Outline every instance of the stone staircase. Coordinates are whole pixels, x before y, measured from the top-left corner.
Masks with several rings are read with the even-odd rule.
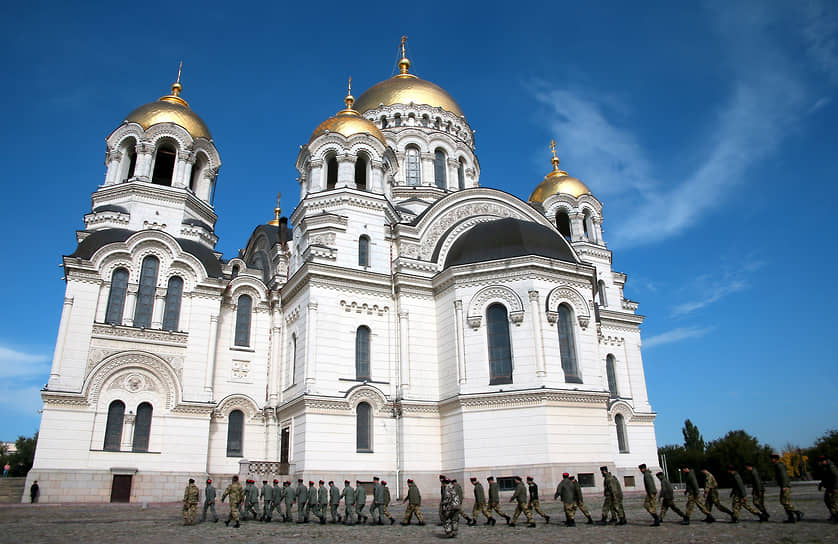
[[[25,477],[10,477],[8,478],[0,478],[0,503],[20,503],[24,492],[25,484]]]

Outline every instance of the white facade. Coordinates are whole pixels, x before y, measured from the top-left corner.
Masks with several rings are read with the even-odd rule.
[[[188,479],[210,476],[224,484],[235,473],[262,479],[368,479],[380,474],[400,496],[408,476],[425,489],[433,489],[439,472],[465,478],[530,474],[547,489],[565,472],[595,475],[594,485],[601,485],[598,466],[607,465],[620,476],[639,476],[638,463],[658,464],[654,420],[645,385],[637,304],[623,297],[626,275],[611,270],[611,254],[602,238],[602,204],[591,195],[554,194],[537,206],[481,185],[472,131],[464,117],[431,104],[380,104],[356,120],[377,128],[346,135],[340,129],[316,134],[298,156],[301,200],[291,215],[257,227],[241,254],[226,262],[214,251],[216,218],[209,198],[221,163],[213,142],[174,117],[147,126],[130,118],[108,137],[106,182],[95,191],[76,252],[64,258],[67,288],[49,384],[43,391],[44,408],[35,463],[28,479],[40,481],[43,501],[118,501],[117,478],[130,501],[176,499]],[[558,211],[568,214],[572,231],[567,241],[555,224]],[[156,274],[143,278],[144,263],[156,260]],[[168,175],[154,165],[173,160]],[[515,230],[509,242],[503,229]]]

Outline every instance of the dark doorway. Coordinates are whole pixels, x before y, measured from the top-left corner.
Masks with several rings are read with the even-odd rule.
[[[280,451],[280,474],[287,474],[290,469],[289,462],[290,428],[286,427],[281,430]]]
[[[111,497],[110,502],[115,503],[129,503],[130,501],[132,479],[132,475],[114,475],[113,477]]]

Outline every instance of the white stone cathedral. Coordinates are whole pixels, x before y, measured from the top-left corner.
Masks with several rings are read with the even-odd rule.
[[[317,127],[297,157],[301,199],[288,219],[277,206],[274,220],[256,227],[244,250],[227,261],[216,251],[215,214],[211,198],[221,162],[208,127],[183,99],[177,82],[171,94],[136,109],[107,137],[106,178],[95,191],[75,251],[63,258],[66,290],[50,377],[42,393],[44,406],[34,467],[27,478],[40,481],[42,501],[176,501],[188,479],[212,477],[223,487],[235,473],[257,479],[369,480],[379,474],[401,495],[409,477],[432,495],[439,472],[465,479],[532,475],[547,490],[567,471],[577,474],[584,485],[601,486],[598,466],[607,465],[631,489],[640,462],[657,465],[654,414],[647,398],[637,304],[623,296],[626,275],[611,269],[611,255],[602,236],[603,206],[581,181],[560,170],[554,148],[553,167],[526,202],[500,190],[481,187],[473,131],[456,101],[442,88],[411,73],[403,46],[400,73],[371,87]]]

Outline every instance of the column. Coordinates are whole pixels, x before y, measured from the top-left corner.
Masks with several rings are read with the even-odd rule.
[[[571,233],[571,240],[575,242],[584,240],[584,236],[583,215],[580,213],[570,213]]]
[[[601,219],[597,218],[593,218],[592,222],[594,226],[593,231],[594,229],[594,234],[596,238],[596,242],[601,245],[604,245],[602,231],[602,224]]]
[[[401,311],[398,313],[399,325],[399,344],[400,352],[399,356],[400,364],[400,385],[403,397],[408,393],[410,385],[410,356],[409,333],[409,316],[407,311]]]
[[[268,401],[271,406],[275,406],[278,401],[277,387],[280,370],[280,356],[281,346],[280,339],[282,330],[281,325],[282,316],[280,311],[278,297],[275,297],[273,301],[273,308],[271,314],[272,325],[271,326],[270,360],[268,382],[269,386],[268,395]]]
[[[109,150],[106,157],[106,161],[108,166],[104,185],[111,185],[117,183],[120,169],[121,159],[123,155],[119,150]]]
[[[137,162],[135,166],[135,177],[143,181],[151,181],[151,167],[154,148],[152,144],[149,140],[143,139],[138,142],[137,147]]]
[[[310,302],[307,306],[307,327],[305,353],[305,380],[306,392],[308,392],[310,386],[315,383],[316,346],[317,346],[316,324],[318,303],[314,302]]]
[[[357,159],[354,155],[342,154],[337,157],[338,169],[336,188],[345,187],[355,188],[355,164]]]
[[[133,448],[133,435],[135,424],[135,414],[131,411],[124,415],[123,430],[121,440],[120,451],[130,452]]]
[[[434,153],[420,153],[421,172],[420,175],[420,185],[425,186],[435,186],[434,171],[434,166],[433,162],[434,158]]]
[[[205,383],[204,388],[205,392],[212,393],[215,379],[216,356],[219,325],[219,317],[216,313],[209,316],[209,334],[207,358],[207,366],[205,374]]]
[[[103,283],[100,287],[100,289],[95,316],[95,323],[104,323],[105,321],[107,309],[107,304],[110,292],[111,283],[110,281]]]
[[[310,174],[301,180],[302,181],[308,180],[308,184],[304,183],[301,183],[301,200],[310,192],[317,192],[323,190],[325,184],[322,179],[324,163],[321,159],[315,159],[310,162]]]
[[[453,190],[459,190],[458,181],[458,173],[459,161],[454,158],[449,157],[446,162],[447,170],[447,185],[448,189]]]
[[[463,318],[463,307],[461,299],[454,302],[455,312],[456,348],[456,352],[458,373],[458,380],[460,384],[465,384],[467,380],[464,356],[464,341]]]
[[[534,344],[536,367],[536,375],[543,378],[546,374],[545,357],[543,347],[543,337],[541,311],[539,300],[539,293],[536,289],[529,290],[530,311]]]
[[[53,359],[49,381],[49,387],[56,387],[60,378],[64,347],[66,343],[67,333],[69,326],[74,299],[73,297],[65,297],[60,320],[60,324]]]
[[[136,284],[128,284],[127,289],[126,298],[123,313],[122,324],[128,326],[133,326],[133,320],[137,297],[138,285]]]
[[[164,289],[158,287],[155,291],[153,306],[151,325],[151,329],[161,329],[165,302],[165,298]]]

